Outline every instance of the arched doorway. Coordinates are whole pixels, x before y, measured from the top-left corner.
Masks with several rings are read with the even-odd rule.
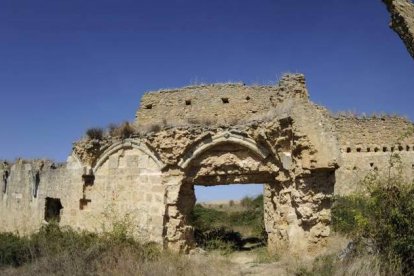
[[[171,200],[167,206],[167,215],[165,231],[165,236],[166,246],[173,249],[186,252],[196,246],[194,238],[194,230],[190,222],[190,216],[196,201],[194,186],[199,185],[208,186],[238,184],[264,184],[266,191],[277,185],[276,177],[279,173],[279,169],[274,165],[276,162],[266,149],[260,148],[254,143],[250,141],[230,136],[224,139],[218,139],[210,141],[194,150],[191,150],[192,156],[187,159],[182,161],[183,167],[182,174],[176,176],[178,182],[166,189],[170,191],[170,195],[175,195],[174,200]],[[271,198],[269,193],[264,192],[264,203],[264,208],[274,208],[275,206],[269,202]],[[274,210],[266,210],[265,216],[274,212]],[[270,218],[265,217],[265,221],[271,221]]]
[[[276,151],[259,144],[245,136],[225,132],[204,140],[189,148],[179,163],[179,168],[175,167],[164,173],[165,197],[166,209],[163,234],[165,247],[176,251],[187,252],[196,246],[194,239],[194,230],[190,223],[189,217],[195,202],[194,185],[221,185],[251,183],[257,183],[264,184],[264,223],[268,238],[267,246],[270,251],[285,250],[300,252],[306,251],[311,252],[323,245],[330,232],[330,215],[331,201],[335,179],[334,168],[315,168],[304,170],[300,163],[294,163],[297,153],[291,152],[289,147],[278,147]]]

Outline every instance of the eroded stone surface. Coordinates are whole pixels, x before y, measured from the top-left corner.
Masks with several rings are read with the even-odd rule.
[[[383,0],[387,7],[387,8],[391,15],[391,21],[390,26],[400,37],[404,43],[412,57],[414,58],[414,3],[410,0]]]

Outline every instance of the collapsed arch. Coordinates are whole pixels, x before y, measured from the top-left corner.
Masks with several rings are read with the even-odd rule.
[[[111,155],[117,152],[122,149],[132,149],[134,148],[139,150],[150,157],[156,163],[160,170],[164,167],[164,164],[159,160],[155,156],[147,146],[139,141],[131,139],[127,139],[113,144],[103,152],[97,161],[95,166],[93,168],[93,173],[95,174],[98,170]]]
[[[191,162],[196,159],[202,154],[207,151],[211,148],[217,145],[224,143],[233,143],[247,148],[253,153],[262,159],[266,159],[269,155],[269,151],[262,147],[258,146],[254,140],[234,133],[229,132],[225,132],[219,134],[212,137],[206,138],[198,144],[186,152],[186,154],[181,159],[178,164],[182,169],[186,169]]]

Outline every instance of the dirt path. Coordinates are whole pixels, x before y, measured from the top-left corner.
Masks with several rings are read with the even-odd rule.
[[[286,270],[279,262],[263,263],[257,261],[257,254],[247,251],[245,252],[238,252],[232,253],[229,257],[229,261],[234,264],[238,267],[241,275],[289,275]]]
[[[260,248],[262,249],[247,251],[237,251],[232,253],[228,255],[221,255],[220,252],[209,251],[209,252],[202,251],[197,253],[192,256],[192,258],[196,258],[198,262],[206,261],[206,257],[218,260],[225,261],[228,265],[231,271],[229,275],[276,275],[280,276],[289,275],[294,275],[295,268],[290,268],[286,266],[286,262],[280,261],[276,259],[266,259],[270,257],[265,253],[265,248]]]

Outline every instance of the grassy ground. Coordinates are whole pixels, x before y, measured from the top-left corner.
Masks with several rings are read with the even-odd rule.
[[[223,249],[218,249],[194,252],[189,255],[179,255],[164,251],[153,244],[141,244],[120,233],[107,233],[100,235],[85,232],[81,233],[75,232],[70,229],[61,229],[52,224],[44,228],[38,233],[26,238],[22,238],[9,234],[0,234],[0,275],[162,275],[291,275],[387,275],[380,272],[380,259],[373,255],[360,256],[344,261],[339,261],[336,256],[338,249],[343,248],[347,240],[339,236],[332,237],[326,253],[316,259],[286,254],[269,255],[265,247],[256,248],[249,251],[243,251],[233,250],[223,253]]]
[[[38,233],[26,238],[20,238],[14,235],[0,235],[0,275],[157,275],[274,275],[329,275],[335,265],[331,257],[317,261],[315,268],[311,259],[307,260],[300,259],[296,256],[280,255],[269,255],[264,247],[258,248],[248,251],[231,251],[226,254],[220,249],[211,250],[205,252],[201,251],[187,255],[179,255],[161,250],[153,244],[141,244],[120,233],[107,233],[100,235],[85,232],[81,233],[75,232],[68,228],[62,229],[53,224],[41,229]]]

